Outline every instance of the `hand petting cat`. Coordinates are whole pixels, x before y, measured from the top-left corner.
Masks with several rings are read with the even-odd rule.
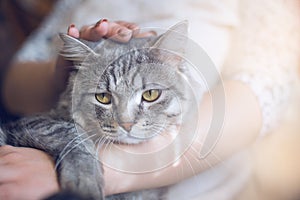
[[[152,31],[140,33],[139,28],[135,23],[131,23],[123,21],[117,21],[113,22],[109,21],[106,19],[100,19],[96,24],[84,26],[79,30],[76,28],[74,24],[71,24],[68,29],[68,34],[76,38],[79,38],[92,41],[96,41],[101,39],[102,38],[109,38],[119,42],[128,42],[132,37],[136,38],[141,37],[147,37],[151,36],[156,35],[156,33]]]
[[[107,38],[123,43],[128,42],[132,38],[138,38],[154,36],[157,34],[153,31],[141,32],[137,24],[124,21],[109,21],[106,19],[102,19],[95,23],[95,24],[83,26],[81,29],[76,28],[75,24],[71,24],[68,28],[67,34],[73,37],[87,40],[92,41],[97,41],[103,38]],[[60,56],[58,59],[56,66],[54,78],[55,79],[54,84],[55,82],[56,93],[59,94],[64,90],[67,83],[70,62],[65,60]]]

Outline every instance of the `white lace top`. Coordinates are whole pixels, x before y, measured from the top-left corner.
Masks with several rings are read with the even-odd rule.
[[[230,53],[223,72],[225,77],[243,81],[251,87],[256,95],[261,107],[263,119],[262,135],[268,132],[278,124],[287,103],[289,103],[289,97],[298,75],[297,70],[299,66],[300,45],[300,2],[296,0],[278,0],[274,1],[270,0],[266,0],[262,1],[258,0],[243,0],[239,2],[239,24],[235,32],[233,32]]]

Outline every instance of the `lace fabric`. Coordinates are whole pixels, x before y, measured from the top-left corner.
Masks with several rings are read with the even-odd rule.
[[[242,0],[238,3],[240,8],[247,8],[247,10],[239,13],[239,24],[232,36],[232,44],[228,59],[225,65],[223,74],[225,78],[237,80],[241,81],[250,87],[256,96],[261,109],[263,123],[262,125],[261,136],[272,130],[278,125],[289,102],[291,93],[293,93],[293,89],[297,79],[297,69],[299,65],[300,45],[300,20],[299,1],[295,0],[286,1],[282,0],[273,1],[269,0],[264,1],[256,0],[250,1]]]
[[[272,130],[277,127],[280,121],[280,116],[283,111],[288,103],[289,97],[291,92],[287,84],[281,84],[276,81],[269,76],[267,76],[263,73],[259,74],[260,73],[251,74],[243,73],[233,75],[232,79],[241,81],[250,87],[253,91],[257,98],[259,105],[261,109],[262,119],[262,126],[260,136],[264,136],[264,135]]]

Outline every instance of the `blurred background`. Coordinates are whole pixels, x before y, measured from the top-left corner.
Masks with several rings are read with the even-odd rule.
[[[0,61],[0,67],[7,65],[9,61],[21,45],[35,28],[37,28],[44,18],[51,10],[53,6],[57,0],[44,0],[40,1],[34,0],[1,0],[0,3],[0,50],[1,54]]]

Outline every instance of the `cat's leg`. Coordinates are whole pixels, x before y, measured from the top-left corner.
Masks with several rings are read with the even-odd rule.
[[[81,195],[89,199],[103,199],[103,193],[102,188],[104,187],[103,180],[102,171],[100,165],[100,163],[97,158],[94,151],[92,152],[86,148],[85,148],[83,144],[78,145],[78,144],[74,143],[67,148],[59,155],[57,160],[58,172],[58,176],[62,189],[67,190],[75,191],[76,192],[80,191],[80,195]],[[89,140],[90,144],[88,145],[94,145]]]
[[[9,134],[8,138],[10,143],[15,146],[31,147],[42,150],[52,156],[56,162],[56,168],[60,185],[62,189],[77,193],[89,199],[103,199],[103,194],[102,190],[103,186],[102,172],[100,164],[95,156],[95,151],[93,142],[90,139],[84,140],[76,129],[73,123],[66,122],[58,120],[54,120],[50,117],[44,116],[39,117],[30,117],[22,119],[8,126]]]

